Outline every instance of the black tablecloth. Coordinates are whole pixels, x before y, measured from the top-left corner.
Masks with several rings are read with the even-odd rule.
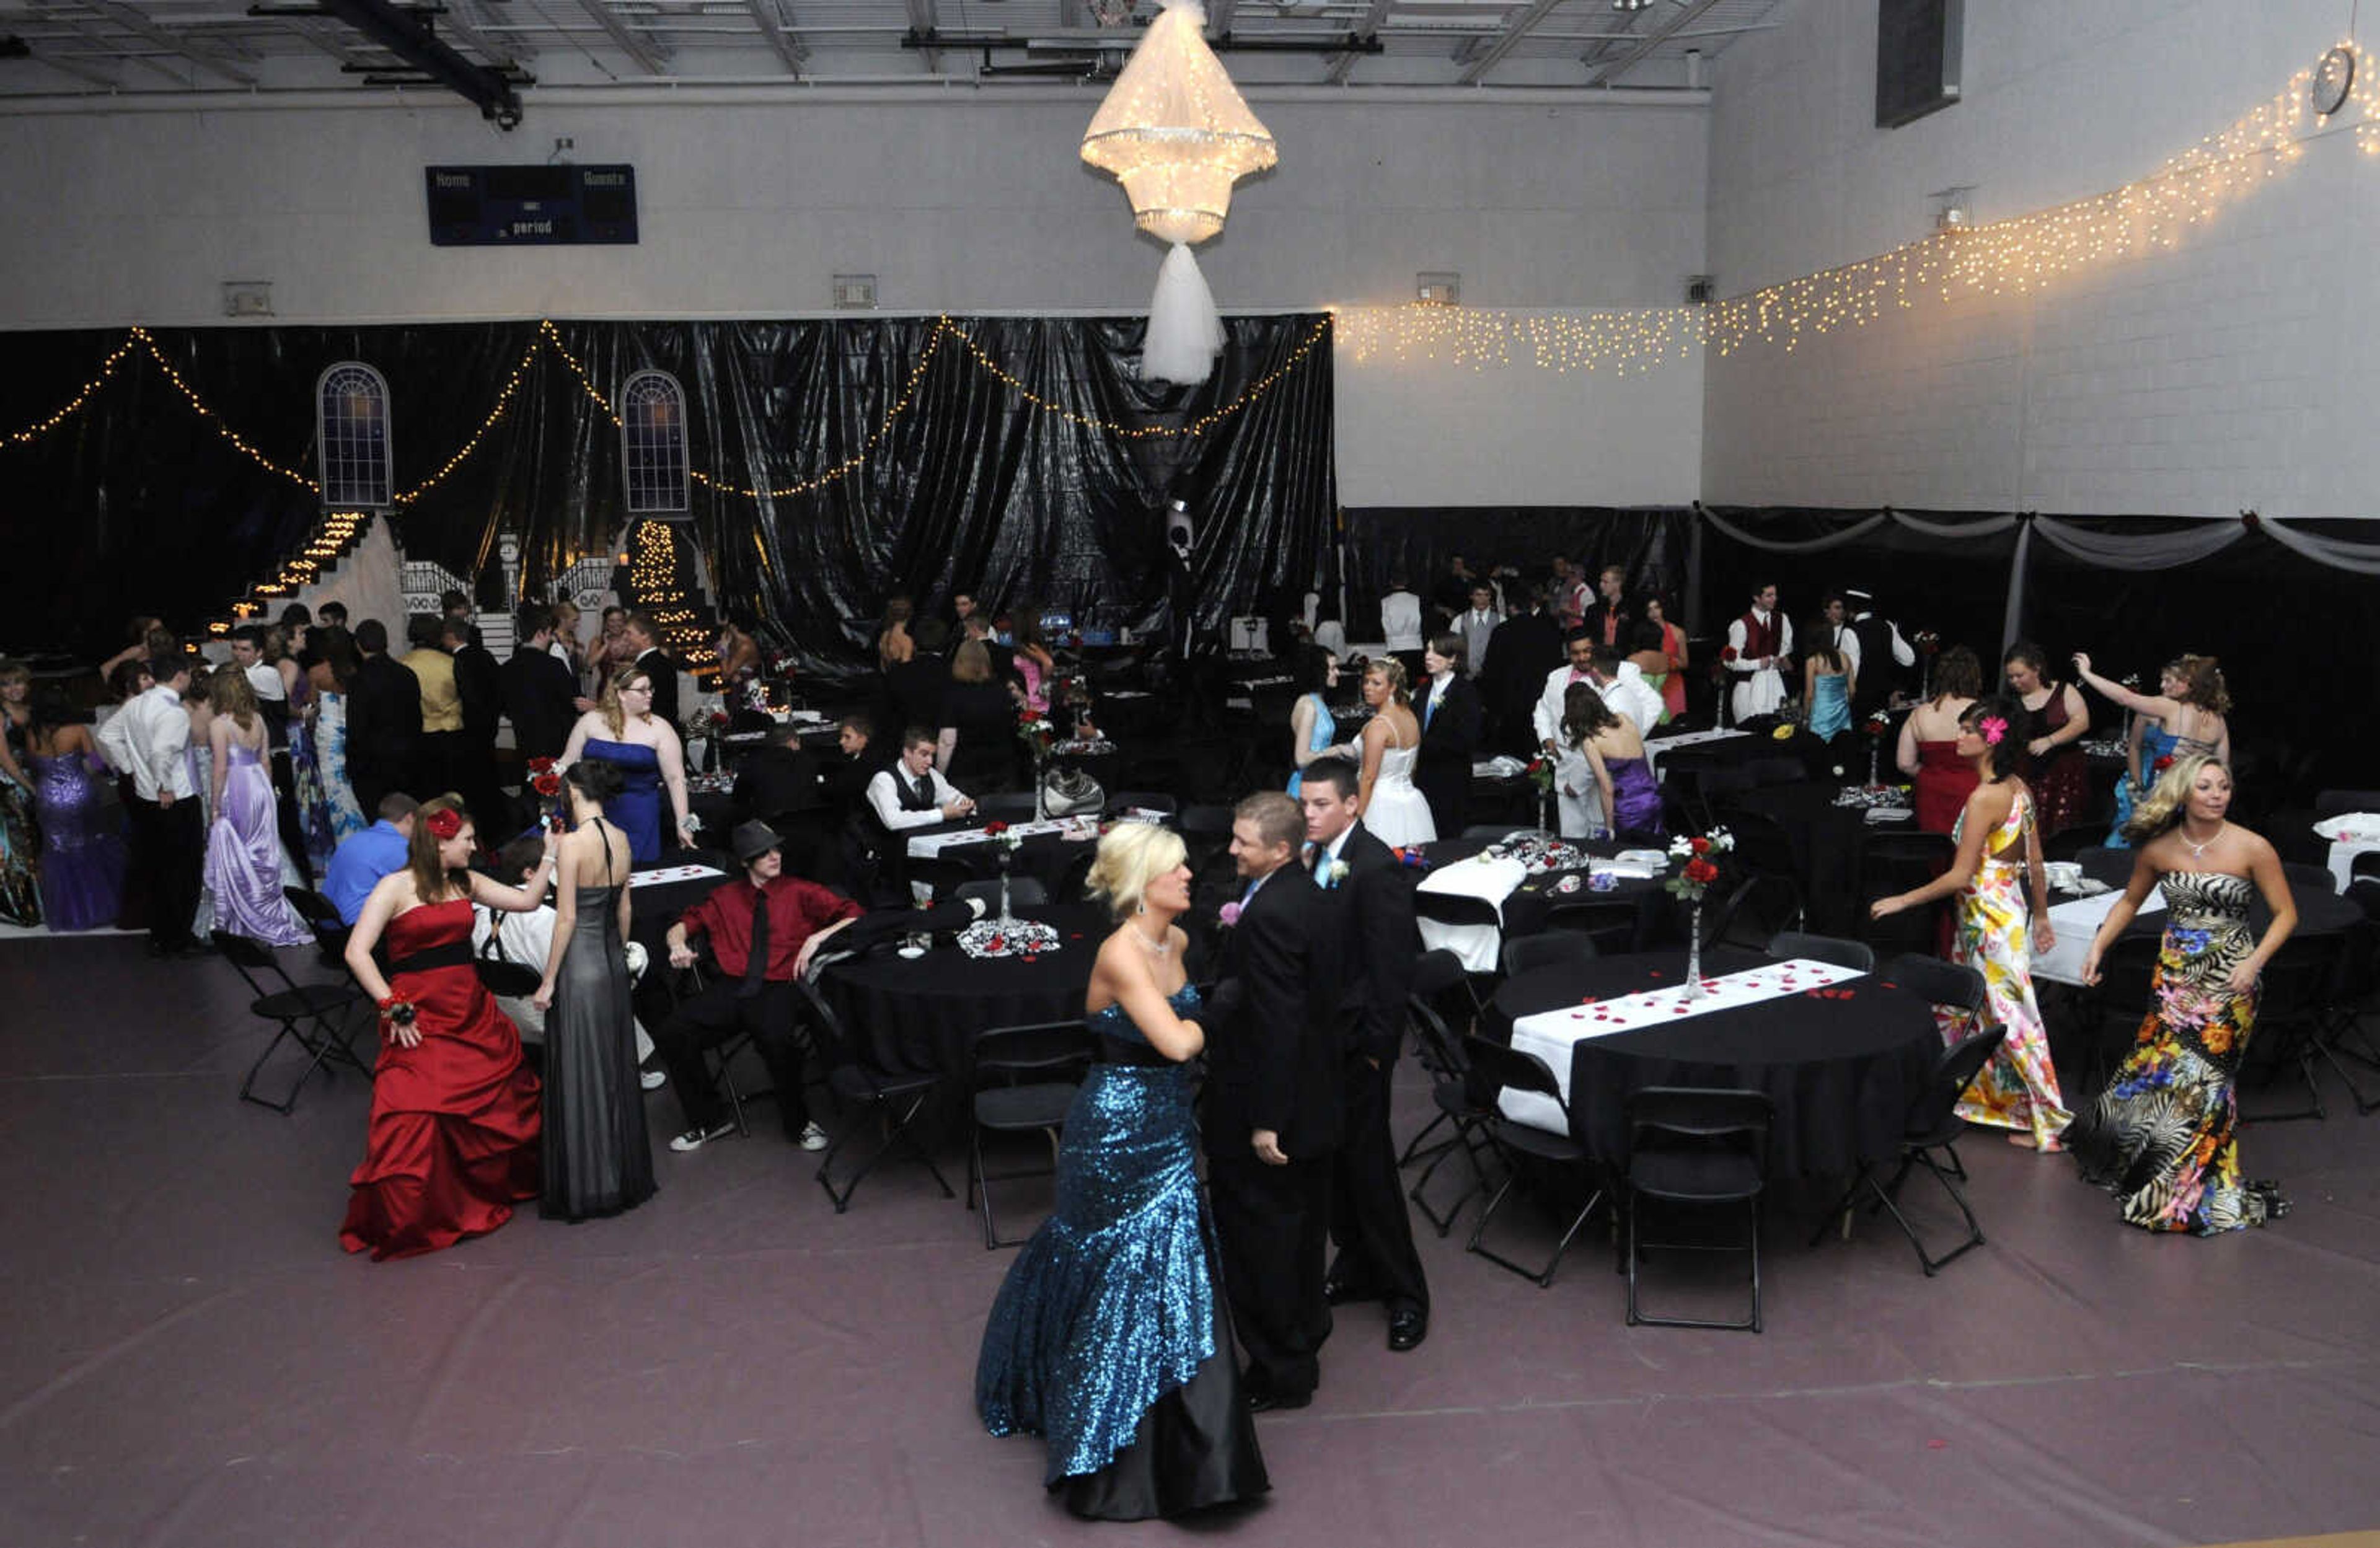
[[[867,1038],[879,1063],[891,1070],[965,1072],[975,1035],[987,1028],[1079,1019],[1097,948],[1114,925],[1103,908],[1080,904],[1016,909],[1016,916],[1049,924],[1060,932],[1060,949],[1028,961],[1019,958],[972,959],[948,941],[939,941],[922,958],[905,959],[888,944],[860,958],[828,965],[820,984],[854,1037]]]
[[[1808,903],[1810,927],[1822,932],[1854,933],[1866,907],[1857,889],[1866,836],[1875,832],[1905,833],[1917,831],[1914,816],[1880,823],[1868,822],[1866,807],[1835,805],[1843,785],[1831,781],[1807,781],[1747,791],[1730,798],[1733,807],[1774,819],[1783,830],[1792,849],[1796,874]]]
[[[1501,937],[1507,940],[1544,933],[1555,904],[1633,905],[1638,914],[1633,944],[1638,949],[1657,939],[1668,917],[1670,900],[1661,878],[1619,878],[1610,891],[1595,891],[1585,885],[1585,870],[1535,871],[1503,901]],[[1423,847],[1433,868],[1472,857],[1488,847],[1488,840],[1441,840]],[[1575,848],[1607,858],[1626,848],[1638,847],[1613,841],[1585,842],[1570,841]],[[1579,890],[1566,894],[1554,890],[1564,877],[1572,875],[1582,877]]]
[[[2325,887],[2298,884],[2293,878],[2289,885],[2299,918],[2294,936],[2319,936],[2341,934],[2367,923],[2365,913],[2353,899]],[[2119,890],[2128,884],[2135,856],[2133,851],[2096,849],[2083,851],[2077,858],[2085,875]],[[2168,917],[2164,911],[2137,914],[2123,933],[2126,937],[2161,935]],[[2271,923],[2271,913],[2256,890],[2250,901],[2250,929],[2259,936]],[[2053,906],[2079,894],[2056,891],[2051,900]]]
[[[1896,1154],[1911,1104],[1923,1090],[1943,1046],[1930,1006],[1920,996],[1869,974],[1837,986],[1849,998],[1794,995],[1577,1042],[1573,1048],[1570,1088],[1573,1137],[1608,1166],[1626,1154],[1625,1098],[1632,1091],[1654,1084],[1763,1089],[1777,1105],[1767,1161],[1771,1177],[1840,1177]],[[1686,961],[1681,951],[1560,964],[1510,979],[1495,992],[1494,1010],[1506,1027],[1519,1017],[1680,984]],[[1712,951],[1702,961],[1706,977],[1753,967],[1770,960],[1749,952]]]
[[[631,938],[644,943],[656,968],[667,967],[666,934],[670,926],[719,887],[742,877],[744,868],[726,853],[704,850],[680,850],[668,853],[662,861],[635,868],[639,872],[691,864],[706,865],[720,870],[722,875],[630,887]]]
[[[1012,877],[1038,878],[1053,897],[1069,868],[1087,860],[1096,851],[1096,830],[1090,839],[1070,838],[1062,834],[1045,833],[1029,836],[1018,842],[1011,865]],[[1002,844],[989,841],[946,847],[931,857],[912,854],[907,858],[908,874],[917,880],[955,877],[960,881],[995,877],[999,873]],[[900,840],[982,828],[983,818],[970,817],[957,822],[902,830]]]

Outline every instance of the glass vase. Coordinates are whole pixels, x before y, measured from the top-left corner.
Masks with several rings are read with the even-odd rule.
[[[1047,759],[1037,756],[1033,761],[1033,789],[1035,801],[1034,816],[1036,821],[1045,821],[1048,817],[1047,794]]]
[[[1538,793],[1538,829],[1549,839],[1559,837],[1551,816],[1552,794],[1550,789],[1541,789]]]
[[[1701,965],[1701,929],[1702,898],[1698,893],[1693,900],[1691,910],[1689,945],[1683,997],[1689,1000],[1700,999],[1709,993],[1704,985]]]
[[[998,862],[998,920],[1002,926],[1013,925],[1010,885],[1013,858],[1013,852],[1003,841]]]
[[[1871,790],[1879,786],[1880,732],[1871,736],[1869,778],[1867,783]]]

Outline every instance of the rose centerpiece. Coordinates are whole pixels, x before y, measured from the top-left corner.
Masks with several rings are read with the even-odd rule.
[[[1665,880],[1664,888],[1673,895],[1691,902],[1691,914],[1685,996],[1689,1000],[1703,998],[1706,993],[1700,963],[1700,913],[1706,891],[1720,877],[1716,857],[1733,849],[1732,838],[1724,828],[1715,828],[1701,836],[1679,836],[1670,845],[1669,857],[1680,866],[1678,873]]]
[[[996,845],[999,883],[999,923],[1009,925],[1014,923],[1011,911],[1010,882],[1014,854],[1022,841],[1022,836],[1014,833],[1007,822],[995,819],[986,824],[983,831]]]
[[[1871,793],[1882,789],[1880,779],[1880,751],[1884,741],[1891,732],[1891,718],[1888,710],[1879,709],[1871,714],[1864,723],[1868,734],[1870,756],[1870,768],[1866,787]]]
[[[1046,788],[1047,767],[1057,739],[1055,724],[1042,712],[1028,707],[1019,709],[1016,734],[1031,757],[1036,820],[1046,820],[1048,816]]]
[[[1548,757],[1539,755],[1526,765],[1524,772],[1536,792],[1540,831],[1551,836],[1557,830],[1550,819],[1550,809],[1555,776],[1554,761]]]

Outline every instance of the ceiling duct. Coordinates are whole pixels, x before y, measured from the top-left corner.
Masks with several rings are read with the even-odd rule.
[[[507,76],[493,67],[474,63],[435,35],[428,21],[380,0],[320,0],[322,10],[343,20],[435,81],[477,105],[484,117],[506,131],[516,127],[523,119],[523,104]]]

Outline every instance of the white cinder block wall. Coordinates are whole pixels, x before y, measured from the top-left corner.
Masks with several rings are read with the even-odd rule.
[[[268,278],[282,323],[532,317],[773,317],[823,312],[835,272],[874,272],[887,311],[1132,311],[1146,308],[1162,248],[1134,235],[1123,192],[1075,157],[1097,94],[1038,92],[1019,97],[944,93],[925,101],[533,108],[527,127],[503,138],[461,106],[1,115],[0,329],[220,323],[220,281]],[[1706,114],[1696,98],[1670,105],[1265,101],[1254,102],[1282,144],[1281,166],[1235,193],[1231,225],[1199,258],[1225,309],[1268,310],[1411,300],[1416,271],[1459,271],[1467,304],[1526,308],[1668,306],[1703,262]],[[1341,357],[1338,449],[1347,504],[1682,503],[1694,495],[1701,459],[1700,374],[1693,362],[1646,379]],[[639,175],[640,245],[511,250],[431,248],[421,174],[429,163],[538,161],[565,133],[579,162],[631,162]]]
[[[2380,163],[2337,133],[2169,253],[2106,265],[2032,296],[1937,301],[1785,352],[1759,346],[1707,361],[1702,490],[1712,502],[2230,515],[2246,506],[2281,516],[2362,516],[2379,512],[2380,438],[2370,434],[2380,314]],[[1929,230],[1932,189],[1970,184],[1983,222],[2128,183],[2273,95],[2344,32],[2349,7],[2337,0],[1968,0],[1963,102],[1898,131],[1873,127],[1876,0],[1788,0],[1773,30],[1740,42],[1718,61],[1712,114],[1709,255],[1725,295],[1884,251]]]

